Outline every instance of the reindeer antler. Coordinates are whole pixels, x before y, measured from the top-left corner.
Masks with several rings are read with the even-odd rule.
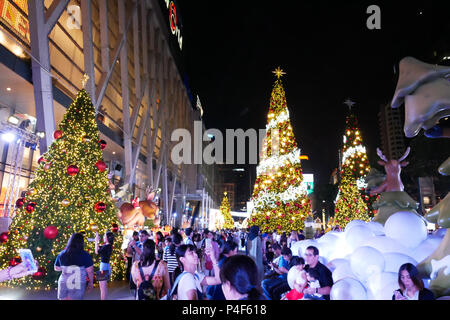
[[[387,158],[386,157],[378,147],[377,149],[377,153],[378,155],[383,161],[388,162]]]
[[[405,150],[405,154],[398,160],[400,162],[404,160],[409,155],[410,151],[410,147],[408,147],[406,151]]]

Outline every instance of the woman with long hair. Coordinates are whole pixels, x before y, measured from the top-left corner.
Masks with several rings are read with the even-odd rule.
[[[61,271],[62,273],[58,280],[58,300],[81,300],[83,299],[86,287],[86,279],[88,276],[89,282],[87,288],[88,292],[93,289],[93,280],[94,276],[93,261],[91,257],[84,249],[84,237],[82,233],[75,233],[70,238],[65,249],[59,253],[55,261],[54,267],[55,271]]]
[[[150,299],[160,300],[171,288],[167,267],[165,262],[161,260],[157,260],[155,251],[156,247],[155,242],[148,238],[144,243],[142,253],[140,257],[140,261],[135,262],[132,267],[131,274],[137,288],[137,298],[142,300],[141,294],[139,289],[140,285],[144,280],[151,281],[153,287],[155,291],[156,296]]]
[[[212,261],[216,277],[209,277],[197,271],[199,263],[199,259],[195,245],[180,245],[176,250],[177,259],[182,272],[177,278],[176,280],[173,294],[177,295],[178,300],[203,300],[203,286],[220,284],[219,272],[220,272],[216,258],[211,247],[207,247],[205,250],[206,256],[207,254]]]
[[[392,300],[434,300],[435,298],[433,293],[429,290],[424,287],[423,280],[420,278],[418,270],[413,264],[409,263],[405,263],[399,268],[398,277],[398,282],[400,289],[395,291]]]
[[[222,284],[222,289],[226,300],[265,300],[260,288],[260,279],[258,275],[258,269],[253,259],[244,255],[234,255],[225,260],[220,271],[220,277]]]
[[[100,255],[101,259],[99,271],[107,274],[105,279],[101,281],[99,279],[99,283],[101,295],[101,300],[107,300],[107,291],[108,293],[107,283],[111,276],[111,272],[110,261],[113,250],[112,246],[114,242],[114,233],[109,231],[105,233],[103,239],[104,245],[99,248],[99,241],[100,239],[98,233],[96,233],[95,244],[95,253]]]

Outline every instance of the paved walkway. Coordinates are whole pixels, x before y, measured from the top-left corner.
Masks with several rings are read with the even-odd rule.
[[[20,288],[8,288],[0,287],[0,300],[57,300],[57,290],[45,291],[46,290],[33,291]],[[129,289],[129,285],[127,281],[116,281],[108,284],[108,300],[134,300],[132,294]],[[90,292],[85,294],[84,300],[100,300],[100,290],[98,287],[94,287],[94,289]]]

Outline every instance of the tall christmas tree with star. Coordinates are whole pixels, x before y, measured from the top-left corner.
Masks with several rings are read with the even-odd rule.
[[[351,220],[357,220],[370,221],[369,217],[367,213],[368,207],[362,199],[358,190],[356,180],[353,175],[353,172],[349,166],[345,166],[342,172],[341,183],[339,187],[339,197],[336,203],[335,215],[334,220],[334,224],[338,225],[343,229]]]
[[[56,257],[64,248],[73,233],[81,232],[85,234],[85,250],[90,253],[94,261],[94,270],[98,270],[100,261],[94,250],[94,242],[87,239],[95,239],[95,231],[101,235],[108,231],[113,231],[116,235],[111,259],[112,279],[124,279],[125,265],[121,250],[122,237],[118,231],[118,223],[115,205],[109,193],[106,165],[103,161],[102,149],[106,148],[106,142],[100,139],[95,116],[95,109],[86,91],[82,89],[68,109],[54,136],[55,140],[47,152],[38,159],[39,166],[35,174],[35,178],[30,184],[25,197],[17,200],[15,214],[5,242],[0,245],[0,268],[3,269],[20,261],[19,248],[30,248],[39,265],[39,271],[32,276],[14,280],[8,284],[12,286],[23,286],[29,289],[33,288],[48,289],[56,287],[59,274],[53,267]]]
[[[225,192],[224,195],[220,208],[219,208],[223,218],[223,225],[219,226],[218,225],[218,229],[233,229],[234,227],[234,221],[231,215],[230,209],[230,205],[227,196],[227,192]]]
[[[356,104],[348,98],[344,103],[349,107],[349,112],[346,118],[346,125],[343,137],[343,143],[341,163],[341,169],[348,167],[350,172],[355,180],[361,197],[368,207],[368,212],[369,216],[373,217],[375,213],[375,209],[373,209],[372,205],[376,200],[376,196],[372,195],[366,190],[367,184],[365,180],[371,168],[368,160],[366,148],[363,143],[362,135],[359,126],[357,118],[351,108]]]
[[[272,91],[266,129],[266,136],[264,140],[262,153],[257,170],[257,178],[255,182],[252,199],[254,210],[249,219],[249,226],[256,225],[264,232],[271,232],[275,230],[279,233],[303,229],[305,219],[311,211],[311,203],[307,195],[306,185],[302,184],[303,178],[300,156],[300,151],[295,140],[286,101],[285,92],[280,77],[286,74],[279,68],[273,72],[277,77]]]

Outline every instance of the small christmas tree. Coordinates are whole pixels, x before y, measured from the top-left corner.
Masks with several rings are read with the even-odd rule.
[[[346,166],[342,172],[342,179],[339,188],[339,195],[336,204],[334,224],[344,228],[351,220],[357,220],[370,221],[369,217],[367,213],[367,206],[361,197],[357,187],[355,179],[349,166]]]
[[[280,78],[284,73],[279,68],[274,72],[278,78],[275,82],[271,96],[266,136],[264,140],[263,151],[257,170],[257,178],[255,182],[252,199],[255,209],[249,220],[249,226],[258,225],[263,232],[271,232],[276,229],[278,233],[303,229],[306,216],[311,212],[311,203],[307,195],[306,185],[302,185],[303,179],[299,148],[297,146],[290,121],[284,89]]]
[[[222,226],[217,226],[218,229],[233,229],[234,227],[234,221],[231,215],[229,202],[227,196],[227,192],[224,193],[224,199],[223,197],[222,203],[219,209],[223,217],[224,222]]]
[[[118,231],[117,209],[109,193],[109,185],[105,163],[103,161],[102,150],[107,144],[100,139],[95,116],[95,109],[86,91],[82,89],[78,94],[75,100],[68,109],[57,131],[53,134],[55,139],[49,150],[38,160],[39,166],[35,173],[36,177],[30,184],[25,197],[17,200],[15,216],[9,229],[9,238],[0,248],[0,269],[7,268],[18,255],[18,250],[22,248],[30,248],[39,265],[39,271],[33,276],[12,281],[10,285],[20,285],[29,288],[49,288],[57,286],[57,279],[60,273],[54,271],[54,264],[56,257],[64,248],[73,233],[82,232],[86,235],[85,249],[93,257],[95,270],[99,265],[99,256],[94,254],[94,242],[86,240],[95,238],[95,231],[101,235],[108,231],[116,232],[113,254],[111,258],[112,279],[124,279],[125,265],[121,250],[122,238]]]

